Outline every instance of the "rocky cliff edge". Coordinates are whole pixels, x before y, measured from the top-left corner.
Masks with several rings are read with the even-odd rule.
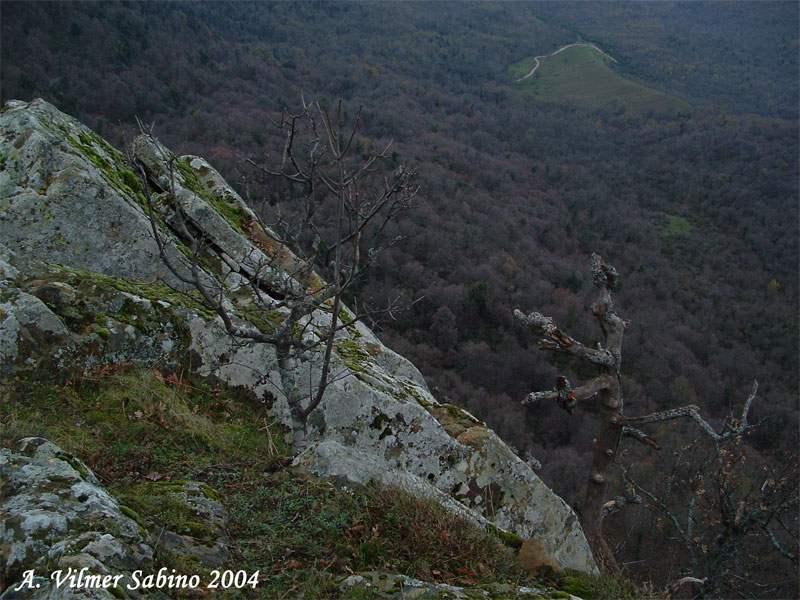
[[[181,285],[164,266],[150,228],[141,183],[128,159],[89,129],[41,99],[28,103],[13,100],[2,108],[0,124],[0,369],[4,378],[45,377],[57,371],[126,363],[185,370],[240,392],[267,407],[275,419],[289,427],[292,418],[281,388],[274,346],[234,344],[213,313],[193,296],[180,293]],[[383,345],[365,325],[356,322],[338,335],[333,360],[335,377],[321,405],[310,417],[307,444],[294,460],[294,468],[319,477],[359,484],[372,480],[403,487],[417,495],[434,498],[453,511],[519,541],[534,540],[546,564],[593,573],[598,572],[576,516],[497,435],[465,410],[435,401],[416,367]],[[269,238],[240,197],[204,159],[190,156],[177,158],[173,181],[193,225],[210,241],[205,268],[221,270],[235,290],[237,269],[266,250]],[[134,150],[154,187],[168,189],[170,172],[164,165],[171,152],[150,137],[138,138]],[[17,560],[13,549],[19,541],[7,526],[18,510],[4,501],[0,537],[5,562]],[[181,239],[165,217],[156,219],[165,236]],[[328,321],[326,314],[314,314],[314,325],[323,328]],[[310,360],[313,370],[320,369],[321,355]]]

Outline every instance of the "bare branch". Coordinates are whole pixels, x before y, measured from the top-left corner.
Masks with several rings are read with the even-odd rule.
[[[764,527],[764,530],[773,545],[778,551],[782,555],[797,565],[798,560],[798,556],[788,551],[777,539],[772,531],[768,527]]]
[[[622,437],[630,437],[657,450],[661,449],[660,445],[652,438],[648,436],[643,432],[633,427],[623,426],[622,431]]]
[[[669,508],[665,502],[654,494],[645,489],[636,483],[632,478],[624,465],[620,465],[624,478],[628,485],[639,491],[649,498],[653,505],[659,507],[664,514],[669,518],[679,535],[690,555],[693,556],[694,550],[693,542],[685,527],[681,523],[675,513]]]
[[[753,400],[757,394],[758,384],[754,382],[752,389],[744,405],[740,419],[730,419],[726,422],[722,433],[717,433],[709,423],[700,415],[699,408],[695,405],[690,405],[637,417],[623,417],[622,424],[626,426],[647,424],[682,418],[689,418],[696,422],[701,429],[713,439],[715,443],[719,444],[733,438],[738,438],[747,430],[753,428],[747,421],[748,413]]]
[[[617,366],[613,356],[608,350],[600,349],[593,349],[585,346],[558,328],[552,319],[536,312],[527,315],[516,309],[514,315],[516,319],[539,335],[544,335],[546,339],[539,342],[540,348],[544,349],[561,351],[586,360],[592,363],[613,369]]]
[[[630,504],[642,504],[642,498],[635,491],[634,487],[630,484],[625,488],[625,493],[607,502],[603,506],[603,517],[604,519],[620,510]]]
[[[522,402],[522,404],[530,404],[538,401],[556,399],[560,407],[565,410],[571,415],[573,414],[578,401],[584,401],[589,399],[596,395],[599,391],[612,388],[617,384],[615,378],[609,375],[601,375],[580,387],[572,389],[570,382],[563,376],[559,377],[556,382],[556,388],[551,391],[530,393]]]

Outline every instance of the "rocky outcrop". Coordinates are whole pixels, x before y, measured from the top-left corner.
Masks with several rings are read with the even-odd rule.
[[[82,461],[43,438],[23,438],[11,449],[0,449],[0,546],[2,552],[0,598],[7,600],[17,598],[48,599],[138,597],[168,598],[157,589],[143,590],[146,575],[158,573],[153,553],[158,546],[171,555],[181,557],[207,568],[221,567],[230,557],[224,528],[229,516],[215,494],[206,484],[190,481],[143,483],[137,491],[148,496],[149,502],[159,508],[161,514],[169,512],[173,522],[164,526],[145,522],[136,511],[122,504],[107,491]],[[88,584],[84,576],[91,573],[103,577]]]
[[[2,110],[0,131],[0,238],[6,246],[24,255],[78,269],[87,269],[125,279],[153,280],[169,275],[161,264],[157,248],[149,231],[149,222],[140,205],[144,200],[134,192],[137,186],[137,176],[118,151],[88,129],[39,99],[31,103],[10,102]]]
[[[0,448],[0,547],[2,551],[0,598],[4,600],[15,598],[115,598],[111,586],[127,590],[129,597],[139,597],[132,574],[138,570],[149,573],[153,571],[153,549],[148,533],[101,485],[84,463],[42,438],[24,438],[12,449]],[[88,589],[75,585],[68,575],[80,573],[82,569],[104,576],[113,576],[107,582],[111,585]],[[51,577],[54,572],[65,576],[63,585]]]
[[[289,426],[292,416],[282,391],[274,346],[233,344],[212,312],[194,298],[172,290],[181,284],[164,268],[150,230],[141,183],[127,159],[86,128],[41,100],[30,103],[11,102],[0,116],[0,238],[7,247],[0,247],[0,367],[6,376],[50,372],[54,369],[80,369],[111,362],[172,365],[215,380],[267,405],[276,419]],[[333,363],[334,377],[319,408],[310,416],[307,443],[294,462],[297,468],[316,475],[360,482],[377,478],[440,500],[454,510],[506,532],[510,540],[535,539],[544,556],[559,566],[596,572],[591,553],[573,511],[547,488],[498,436],[466,411],[435,401],[416,367],[386,347],[362,323],[352,323],[337,336]],[[271,253],[270,238],[238,195],[205,161],[196,157],[174,157],[152,138],[139,138],[134,148],[155,190],[172,189],[192,222],[210,242],[202,259],[208,277],[223,276],[233,294],[251,262]],[[166,236],[178,238],[173,253],[180,260],[180,238],[166,211],[160,211],[155,220]],[[317,353],[305,366],[318,374],[322,357]],[[330,316],[323,313],[313,315],[314,327],[324,327]],[[280,261],[298,260],[287,253]],[[277,270],[268,276],[286,276]]]
[[[161,547],[171,554],[186,557],[206,568],[220,568],[229,560],[228,539],[224,528],[229,519],[227,511],[218,498],[217,493],[206,484],[194,481],[159,481],[140,484],[134,488],[138,493],[146,495],[158,516],[169,512],[173,522],[164,524],[156,523],[148,524],[155,545]]]

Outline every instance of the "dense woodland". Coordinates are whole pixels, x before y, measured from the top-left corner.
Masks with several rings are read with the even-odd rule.
[[[630,322],[623,345],[626,412],[640,413],[694,403],[717,425],[743,402],[755,378],[761,385],[750,418],[761,423],[739,448],[748,463],[737,472],[745,500],[758,473],[791,463],[798,448],[798,5],[790,2],[684,3],[222,3],[14,2],[2,2],[1,99],[44,97],[122,147],[139,117],[171,148],[207,157],[259,207],[286,197],[286,187],[246,169],[242,157],[260,161],[281,152],[282,136],[272,125],[283,109],[298,109],[301,96],[333,104],[341,94],[350,117],[362,106],[359,143],[364,152],[393,140],[388,164],[410,163],[418,168],[418,205],[391,224],[391,236],[402,236],[358,289],[358,299],[376,302],[401,294],[414,304],[395,319],[381,323],[381,339],[419,366],[435,393],[483,418],[523,455],[542,462],[541,477],[580,511],[594,432],[591,404],[571,418],[554,405],[521,406],[519,401],[532,391],[550,389],[557,374],[586,375],[576,363],[538,351],[535,339],[513,322],[512,310],[539,311],[588,344],[601,338],[588,307],[595,297],[587,261],[595,251],[617,267],[623,283],[615,295],[616,310]],[[691,109],[670,113],[634,112],[619,104],[596,110],[540,100],[513,81],[507,66],[526,57],[547,53],[579,39],[595,42],[616,58],[623,75],[689,102]],[[645,503],[614,516],[611,529],[619,561],[633,572],[662,583],[685,574],[703,576],[703,554],[693,565],[668,519],[654,530],[655,509]],[[711,463],[691,422],[660,428],[661,453],[633,449],[621,461],[655,492],[666,474],[685,470],[684,485]],[[731,560],[744,581],[728,590],[732,597],[797,596],[796,563],[755,542]],[[796,558],[796,519],[779,535]],[[756,555],[769,582],[745,573]],[[714,543],[714,518],[708,518],[702,543]],[[676,507],[686,499],[672,489]],[[684,464],[691,447],[695,462]]]

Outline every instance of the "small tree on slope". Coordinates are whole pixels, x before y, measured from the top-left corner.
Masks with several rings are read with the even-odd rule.
[[[275,229],[259,223],[260,229],[266,236],[249,255],[235,260],[221,253],[229,268],[222,276],[201,267],[215,243],[186,210],[185,190],[178,183],[179,160],[170,153],[160,158],[167,173],[151,174],[134,152],[133,159],[139,170],[149,211],[152,232],[164,263],[175,278],[194,292],[193,296],[217,315],[236,346],[267,344],[275,347],[282,389],[291,413],[295,451],[301,450],[307,431],[308,417],[319,405],[333,376],[331,364],[337,333],[361,319],[397,310],[396,303],[378,310],[365,309],[354,316],[343,309],[343,294],[374,264],[382,248],[394,242],[383,239],[384,228],[398,212],[409,207],[418,190],[411,184],[416,171],[401,166],[380,179],[380,184],[367,187],[364,182],[386,158],[387,149],[351,159],[361,111],[350,129],[344,129],[342,101],[333,117],[320,103],[304,104],[299,114],[284,114],[279,127],[285,134],[284,148],[275,171],[262,166],[263,172],[284,178],[300,189],[299,232],[281,222]],[[336,226],[334,240],[324,239],[318,209],[324,198],[335,201]],[[315,350],[322,354],[317,381],[309,383],[312,375],[311,359]],[[331,281],[325,283],[313,270],[320,263],[331,269]],[[312,238],[306,256],[298,257],[299,237]],[[163,232],[158,212],[164,212],[172,234]],[[185,248],[183,255],[169,249],[175,242],[172,233]],[[237,300],[238,308],[232,303],[232,286],[238,296],[246,295],[246,301]],[[249,222],[242,228],[251,229],[255,223]],[[160,194],[154,199],[151,185]],[[271,371],[265,364],[264,373]]]

